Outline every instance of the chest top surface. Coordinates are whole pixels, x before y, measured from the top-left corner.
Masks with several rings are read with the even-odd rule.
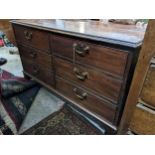
[[[145,29],[143,29],[139,28],[134,25],[125,25],[109,23],[104,23],[99,21],[81,20],[72,20],[74,19],[68,20],[63,20],[43,19],[30,19],[26,20],[12,20],[11,22],[15,24],[22,25],[39,29],[41,29],[45,30],[62,34],[65,34],[78,37],[104,42],[127,46],[136,48],[142,44],[145,32]]]

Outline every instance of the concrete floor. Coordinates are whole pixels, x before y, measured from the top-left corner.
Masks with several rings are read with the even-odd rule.
[[[53,113],[61,109],[64,104],[64,101],[61,100],[44,88],[42,87],[39,91],[26,117],[19,131],[19,135],[20,134],[34,125],[39,122],[43,119],[47,117]],[[0,48],[0,57],[6,58],[8,60],[7,64],[1,68],[17,76],[23,77],[23,69],[21,61],[19,54],[10,54],[9,49],[7,48]]]
[[[3,69],[17,76],[22,77],[23,77],[23,69],[21,61],[19,54],[15,53],[17,54],[10,54],[9,48],[5,47],[1,47],[0,50],[0,57],[5,58],[7,59],[7,63],[1,67]]]
[[[23,133],[25,131],[31,127],[38,123],[43,119],[55,112],[60,110],[64,104],[64,102],[52,94],[44,88],[41,88],[32,105],[19,131],[19,134]]]

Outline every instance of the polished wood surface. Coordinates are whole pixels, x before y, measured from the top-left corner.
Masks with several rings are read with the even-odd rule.
[[[56,80],[56,90],[57,90],[65,95],[79,104],[83,106],[89,110],[97,115],[98,115],[106,119],[112,123],[114,123],[115,114],[116,108],[117,107],[97,97],[91,93],[87,91],[86,90],[81,88],[77,85],[75,85],[61,78],[57,77]],[[84,97],[81,95],[86,94],[86,96]],[[77,89],[77,91],[76,93],[74,89]]]
[[[121,85],[123,84],[123,81],[119,80],[116,79],[103,73],[96,70],[92,69],[88,67],[84,67],[81,65],[75,64],[77,65],[73,65],[72,62],[67,61],[62,59],[58,57],[55,57],[54,60],[55,65],[56,69],[56,75],[60,76],[70,81],[70,80],[79,85],[88,89],[94,93],[96,93],[101,96],[109,100],[110,100],[116,104],[118,104],[118,101],[121,89]],[[84,75],[84,78],[81,78],[81,76],[83,77]],[[84,74],[87,74],[85,77]]]
[[[32,48],[19,44],[18,45],[18,49],[19,47],[21,59],[24,59],[34,62],[39,65],[43,65],[44,68],[52,71],[52,60],[50,55],[43,51],[42,51]]]
[[[25,71],[33,75],[34,76],[35,76],[39,79],[45,82],[51,86],[54,86],[55,85],[53,72],[50,70],[46,69],[43,65],[30,61],[26,59],[22,58],[22,63]]]
[[[30,73],[38,78],[43,81],[47,83],[51,86],[54,87],[55,83],[54,80],[53,65],[51,55],[50,53],[46,52],[43,50],[39,50],[33,47],[29,46],[24,42],[20,42],[20,44],[17,40],[18,44],[18,46],[20,53],[21,58],[24,70],[29,73]]]
[[[51,38],[51,42],[54,54],[56,55],[63,56],[70,59],[71,61],[73,58],[73,52],[75,52],[75,60],[76,62],[91,66],[101,69],[106,72],[109,73],[122,77],[124,74],[125,69],[127,60],[128,58],[128,51],[123,51],[106,47],[101,45],[93,44],[89,42],[82,41],[75,39],[71,39],[66,37],[62,37],[54,35],[52,35]],[[89,48],[85,55],[80,54],[77,52],[73,50],[77,50],[73,47],[75,44],[88,47]]]
[[[137,134],[146,135],[154,135],[155,133],[155,111],[151,109],[146,107],[146,106],[139,104],[138,103],[134,111],[132,119],[131,118],[130,129],[131,131]]]
[[[142,90],[144,82],[146,78],[147,73],[150,66],[151,59],[154,57],[155,53],[155,31],[155,20],[150,20],[148,25],[144,40],[144,42],[142,48],[140,52],[139,58],[137,64],[132,82],[128,96],[123,114],[123,115],[119,129],[119,134],[126,134],[127,130],[128,131],[133,114],[134,111],[136,106],[139,99],[139,96]],[[149,126],[151,129],[152,124],[150,122]],[[154,91],[152,91],[151,95]],[[153,84],[152,82],[151,86]]]
[[[45,20],[41,19],[41,20],[36,19],[33,19],[29,20],[13,20],[12,23],[29,26],[30,27],[47,30],[53,32],[75,36],[79,37],[84,38],[111,43],[128,46],[131,47],[136,47],[141,45],[143,40],[145,29],[141,29],[137,27],[134,25],[125,25],[109,23],[106,24],[101,22],[96,21],[84,20],[51,20],[53,19]]]
[[[48,34],[46,32],[30,28],[21,26],[14,25],[14,31],[16,38],[16,39],[18,43],[22,43],[35,48],[38,49],[48,52],[49,52],[48,36]]]

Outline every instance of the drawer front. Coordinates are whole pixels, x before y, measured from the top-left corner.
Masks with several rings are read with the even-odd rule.
[[[35,49],[19,45],[18,46],[21,58],[23,59],[27,59],[28,60],[36,63],[37,64],[42,64],[42,65],[45,69],[52,70],[52,63],[51,59],[52,61],[51,55],[49,55],[43,52],[41,52]]]
[[[115,74],[119,76],[123,76],[124,74],[125,69],[127,60],[128,58],[128,52],[122,51],[115,49],[109,48],[99,45],[94,44],[87,42],[82,42],[78,40],[72,39],[70,39],[66,37],[61,37],[54,35],[53,34],[50,38],[54,54],[55,54],[66,57],[67,58],[73,59],[73,54],[75,51],[75,60],[78,62],[92,66],[96,67],[110,73]]]
[[[116,110],[116,106],[112,105],[109,103],[101,99],[89,92],[82,89],[77,86],[70,83],[63,79],[57,77],[56,80],[56,89],[67,97],[74,101],[78,104],[89,110],[91,112],[101,117],[106,119],[112,123],[114,122],[114,119]]]
[[[134,113],[130,126],[131,131],[132,131],[137,134],[144,134],[148,135],[149,134],[153,134],[154,136],[155,132],[155,111],[146,107],[141,104],[140,105],[139,103],[135,109]]]
[[[27,59],[22,59],[22,62],[24,70],[25,71],[30,74],[42,81],[52,86],[54,86],[54,76],[52,72],[50,71],[52,70],[48,70],[44,68],[45,67],[39,64],[34,63],[30,61],[25,60]]]
[[[21,26],[13,25],[14,30],[16,39],[17,41],[18,42],[29,45],[30,46],[34,47],[41,50],[48,51],[49,53],[49,48],[48,33],[38,30],[26,27]]]
[[[103,96],[108,99],[116,103],[118,102],[120,92],[121,88],[122,82],[104,74],[104,73],[96,71],[96,70],[88,68],[89,67],[83,67],[80,65],[74,65],[70,62],[56,57],[55,56],[54,61],[56,69],[56,75],[57,75],[66,79],[70,81],[70,80],[77,83],[77,84],[90,89],[94,92],[100,94],[98,95]]]
[[[144,102],[145,101],[148,105],[149,104],[155,107],[155,63],[152,63],[150,66],[150,67],[147,74],[146,79],[144,83],[142,91],[140,96]]]

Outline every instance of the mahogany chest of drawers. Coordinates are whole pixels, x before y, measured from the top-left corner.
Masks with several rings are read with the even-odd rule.
[[[106,134],[116,133],[117,129],[127,94],[138,55],[138,52],[143,39],[144,32],[139,30],[134,26],[126,26],[111,24],[105,25],[102,23],[93,21],[67,20],[14,20],[12,23],[15,35],[22,61],[24,70],[24,73],[39,82],[64,99],[85,113],[102,123],[106,130]]]

